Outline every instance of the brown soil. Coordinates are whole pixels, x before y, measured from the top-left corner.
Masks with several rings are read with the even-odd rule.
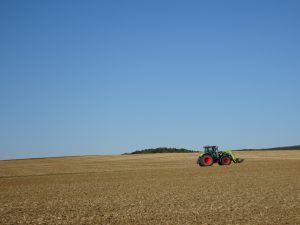
[[[238,156],[246,159],[244,163],[227,166],[214,165],[202,168],[195,164],[198,156],[194,153],[133,155],[111,156],[74,157],[0,161],[0,224],[132,224],[273,224],[300,224],[300,151],[270,151],[266,152],[236,152]]]

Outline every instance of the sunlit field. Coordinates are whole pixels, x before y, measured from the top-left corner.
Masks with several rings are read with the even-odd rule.
[[[0,161],[0,224],[156,224],[300,224],[300,151],[269,151],[267,152],[236,152],[237,156],[245,159],[245,163],[226,166],[220,166],[216,164],[211,167],[199,167],[196,163],[197,153],[171,153],[132,155],[104,156],[74,157],[35,159]]]

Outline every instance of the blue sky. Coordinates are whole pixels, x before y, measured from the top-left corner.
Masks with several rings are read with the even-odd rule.
[[[248,1],[0,1],[0,159],[69,155],[104,154],[117,154],[152,147],[181,147],[198,150],[208,143],[218,145],[223,149],[268,147],[300,144],[300,87],[300,5],[299,1]]]

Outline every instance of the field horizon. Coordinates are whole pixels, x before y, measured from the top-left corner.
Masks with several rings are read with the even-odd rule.
[[[175,151],[165,152],[153,152],[153,153],[157,154],[164,153],[197,153],[203,150],[190,150],[182,148],[180,148],[158,147],[160,148],[153,148],[141,150],[138,150],[127,153],[105,154],[94,154],[74,155],[59,155],[55,156],[35,157],[26,157],[6,159],[0,159],[0,161],[4,161],[23,160],[29,160],[40,159],[53,158],[84,157],[105,156],[125,155],[138,154],[151,154],[152,152],[145,152],[150,150],[165,149],[175,149]],[[251,149],[253,148],[245,149],[234,149],[230,151],[239,152],[248,152],[259,151],[257,152],[264,151],[299,151],[300,149],[300,145],[292,145],[294,146],[275,147],[269,148],[265,148]],[[179,150],[186,150],[186,152],[183,152]]]

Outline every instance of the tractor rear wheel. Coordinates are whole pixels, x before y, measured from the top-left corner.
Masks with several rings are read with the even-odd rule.
[[[230,165],[231,163],[231,158],[228,156],[223,156],[220,160],[220,165]]]
[[[203,156],[199,158],[199,165],[202,166],[211,166],[213,164],[213,160],[212,156],[211,156],[207,154],[203,155]]]

